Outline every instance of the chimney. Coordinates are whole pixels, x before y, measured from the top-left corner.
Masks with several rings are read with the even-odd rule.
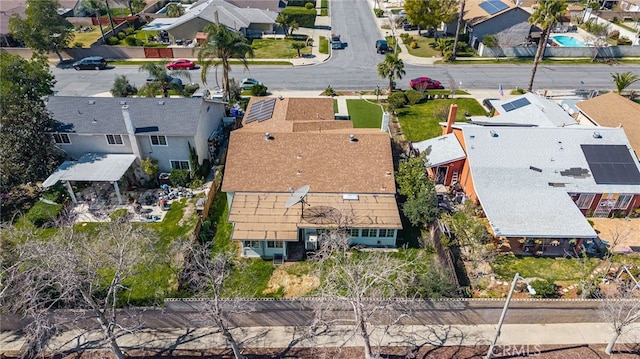
[[[131,148],[134,155],[140,160],[142,160],[140,149],[135,132],[135,127],[133,123],[128,109],[129,105],[123,105],[121,109],[122,109],[122,113],[124,120],[127,133],[131,144]]]
[[[451,133],[453,124],[455,121],[457,113],[458,108],[456,104],[452,104],[450,105],[449,114],[447,120],[447,124],[446,126],[443,130],[443,135],[445,135]]]

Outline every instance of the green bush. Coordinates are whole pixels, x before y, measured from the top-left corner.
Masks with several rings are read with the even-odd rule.
[[[402,107],[405,106],[408,102],[406,95],[402,92],[393,92],[392,94],[388,96],[388,102],[389,108],[390,110],[394,110]]]
[[[309,0],[289,0],[287,3],[287,7],[303,7],[307,4],[305,3],[309,3]]]
[[[316,6],[312,3],[310,2],[306,2],[308,3],[305,3],[304,7],[309,10],[312,9],[316,8],[314,7]]]
[[[410,105],[414,105],[419,103],[423,101],[426,97],[426,95],[422,92],[411,89],[408,90],[404,92],[407,99],[408,104]]]
[[[47,191],[42,194],[42,198],[58,203],[63,203],[67,201],[69,197],[68,193],[66,189],[62,183],[58,182],[57,184],[47,189]]]
[[[313,28],[315,25],[316,12],[314,8],[310,10],[303,7],[297,7],[287,6],[281,13],[286,15],[292,21],[296,21],[300,27],[309,28]]]
[[[126,35],[130,35],[134,33],[135,31],[136,30],[132,27],[128,27],[124,29],[124,31]]]
[[[118,45],[120,43],[120,39],[114,36],[111,37],[106,40],[106,41],[108,45]]]
[[[41,201],[37,201],[26,214],[26,218],[34,225],[38,227],[44,227],[50,224],[55,221],[62,211],[64,205],[60,204],[51,204],[45,203]]]
[[[120,33],[116,33],[118,34],[116,35],[119,40],[123,40],[126,36],[127,35],[123,32],[118,32]]]
[[[376,9],[374,10],[376,17],[380,18],[384,16],[384,10],[380,9]]]
[[[81,42],[74,42],[73,47],[76,48],[81,48],[85,45]]]
[[[144,41],[133,36],[127,36],[125,39],[125,43],[130,46],[142,46],[144,45]]]
[[[417,42],[413,41],[410,44],[410,48],[415,49],[419,46],[418,45]]]
[[[531,287],[536,291],[535,297],[542,298],[550,298],[557,297],[558,294],[556,288],[554,281],[551,279],[543,280],[545,279],[536,279],[531,283]]]
[[[202,165],[200,166],[198,175],[201,177],[206,178],[208,175],[211,169],[211,165],[209,159],[204,159]]]
[[[620,36],[617,40],[617,45],[620,46],[627,45],[631,45],[631,40],[625,36]]]
[[[199,84],[197,83],[192,83],[185,85],[183,91],[183,96],[188,97],[190,97],[195,91],[199,89]]]
[[[337,96],[337,94],[333,88],[329,85],[323,92],[322,95],[327,96],[332,96],[330,97]]]
[[[251,95],[254,96],[266,96],[268,91],[267,87],[265,85],[261,84],[255,84],[250,90]]]
[[[620,36],[620,32],[617,30],[613,30],[608,34],[608,38],[610,39],[617,40],[619,37]]]
[[[190,175],[189,170],[173,169],[172,169],[170,173],[169,179],[173,187],[174,186],[180,186],[185,187],[189,184],[190,180]]]

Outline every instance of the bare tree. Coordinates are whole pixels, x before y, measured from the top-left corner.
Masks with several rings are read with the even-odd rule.
[[[19,313],[31,320],[29,340],[36,340],[29,343],[30,348],[42,347],[41,341],[51,332],[53,316],[50,315],[53,308],[87,309],[98,322],[103,336],[118,359],[125,357],[116,340],[119,330],[131,331],[120,324],[118,308],[127,304],[127,293],[131,288],[126,285],[153,262],[155,255],[152,245],[155,238],[154,233],[148,231],[142,226],[136,226],[124,220],[102,224],[92,233],[75,231],[71,228],[61,228],[50,238],[45,239],[33,237],[25,241],[17,241],[11,252],[12,266],[6,267],[3,274],[5,281],[2,296],[2,302],[12,313]],[[64,320],[73,321],[72,317]]]
[[[232,350],[236,359],[246,358],[242,355],[241,348],[230,330],[234,327],[231,318],[235,314],[247,314],[253,311],[252,307],[239,299],[231,298],[226,299],[222,297],[225,281],[230,275],[233,268],[233,262],[234,254],[225,252],[211,254],[211,243],[201,244],[184,241],[181,245],[186,256],[182,280],[188,290],[199,296],[204,297],[202,302],[203,306],[198,314],[201,320],[212,322],[220,331]]]
[[[614,346],[619,338],[628,331],[630,325],[636,322],[640,322],[640,291],[636,287],[636,283],[629,284],[621,284],[612,292],[605,294],[600,309],[600,314],[603,319],[611,324],[614,334],[610,339],[605,351],[606,354],[611,354]]]
[[[322,285],[319,289],[319,296],[325,300],[320,302],[316,314],[319,321],[325,323],[332,320],[331,313],[338,309],[350,308],[354,325],[351,335],[360,337],[363,343],[365,358],[371,358],[379,356],[379,346],[374,354],[372,335],[376,329],[374,322],[382,331],[382,338],[386,334],[389,328],[407,314],[403,312],[403,306],[394,298],[405,297],[410,289],[411,279],[408,268],[412,261],[404,261],[382,252],[362,252],[348,249],[349,235],[340,231],[334,231],[321,237],[321,247],[314,258],[321,263]]]

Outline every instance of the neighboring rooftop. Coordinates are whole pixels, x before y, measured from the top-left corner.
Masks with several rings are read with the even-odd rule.
[[[466,158],[464,150],[456,137],[453,133],[419,142],[412,143],[412,147],[422,153],[426,153],[426,167],[435,167],[445,163],[447,163]]]
[[[594,171],[598,172],[602,167],[602,158],[588,160],[582,147],[592,145],[601,146],[604,151],[619,146],[625,146],[632,164],[629,172],[637,172],[640,166],[622,129],[573,126],[561,128],[484,127],[464,123],[456,125],[463,133],[467,157],[478,198],[496,235],[511,237],[584,238],[597,236],[568,193],[640,193],[640,188],[637,175],[627,184],[608,184],[594,178]],[[610,159],[606,165],[617,166],[618,160]],[[594,164],[598,165],[598,169],[589,167]]]
[[[53,132],[64,132],[84,134],[123,134],[127,133],[122,111],[122,106],[127,105],[132,122],[136,128],[150,134],[175,135],[193,135],[197,133],[197,127],[203,111],[207,111],[207,106],[215,105],[215,102],[206,102],[199,98],[119,98],[97,97],[51,96],[47,102],[47,108],[52,114],[53,118],[57,123],[54,128]]]
[[[467,23],[473,26],[512,10],[517,7],[514,3],[508,0],[467,0],[465,6],[465,11],[462,19]]]
[[[558,104],[538,95],[531,93],[526,94],[507,100],[490,100],[491,104],[495,107],[497,114],[489,118],[480,116],[472,117],[471,121],[476,124],[483,125],[502,125],[525,126],[550,127],[561,127],[575,125],[579,123]]]

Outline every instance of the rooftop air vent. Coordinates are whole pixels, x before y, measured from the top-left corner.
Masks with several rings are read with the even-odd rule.
[[[90,105],[94,105],[96,103],[95,100],[89,100],[88,103]]]
[[[126,105],[126,101],[120,101],[119,104],[122,105]]]
[[[354,134],[350,134],[349,137],[349,141],[352,142],[358,142],[358,140],[355,136]]]
[[[594,131],[593,136],[593,138],[599,139],[603,137],[602,136],[600,132],[596,131]]]
[[[537,172],[542,172],[542,169],[532,166],[530,166],[529,169]]]
[[[272,136],[271,136],[269,132],[265,132],[264,134],[265,138],[265,140],[270,141],[271,141],[275,138]]]
[[[162,106],[165,105],[165,101],[159,101],[158,104]]]
[[[492,130],[491,129],[490,134],[492,137],[498,137],[498,135],[496,131]]]

